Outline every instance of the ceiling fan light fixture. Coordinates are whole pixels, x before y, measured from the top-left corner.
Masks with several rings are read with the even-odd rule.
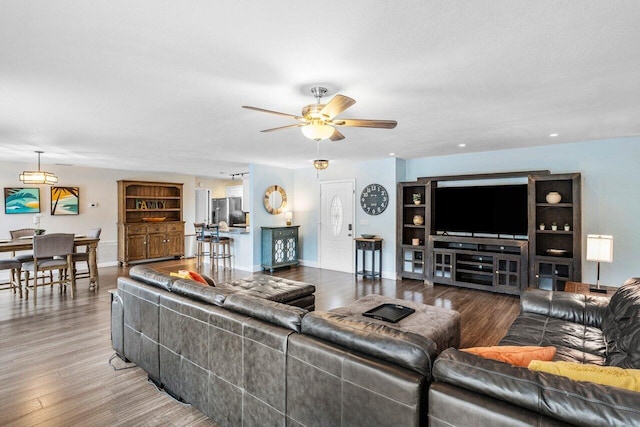
[[[320,170],[324,170],[328,168],[329,166],[329,160],[323,159],[316,159],[318,160],[314,160],[313,164],[315,169]]]
[[[314,120],[306,126],[302,126],[301,130],[304,136],[308,138],[313,140],[318,141],[330,138],[334,132],[334,128],[331,126],[325,124],[321,121]]]
[[[53,173],[40,170],[40,155],[44,152],[40,151],[35,151],[38,155],[38,171],[23,171],[19,176],[19,180],[24,184],[28,184],[32,185],[36,184],[41,184],[54,185],[58,183],[58,177]]]

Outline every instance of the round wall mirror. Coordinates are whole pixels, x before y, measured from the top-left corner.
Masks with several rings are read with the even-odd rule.
[[[274,185],[267,188],[264,197],[264,205],[266,210],[270,213],[274,215],[280,214],[283,211],[287,204],[287,198],[285,190],[281,186]]]

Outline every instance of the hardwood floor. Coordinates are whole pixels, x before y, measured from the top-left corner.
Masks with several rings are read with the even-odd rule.
[[[88,291],[88,279],[78,280],[76,298],[71,299],[70,293],[60,294],[57,287],[38,289],[38,304],[35,308],[32,300],[21,300],[9,290],[0,290],[0,425],[17,426],[132,426],[136,425],[197,426],[216,426],[197,410],[173,400],[149,383],[143,371],[135,367],[129,369],[118,357],[111,362],[118,370],[108,364],[113,352],[110,342],[110,289],[115,289],[117,276],[126,274],[128,268],[110,267],[100,269],[100,287],[98,292]],[[462,316],[462,347],[496,344],[518,313],[518,297],[438,285],[428,286],[419,281],[404,281],[361,279],[345,273],[301,267],[276,271],[273,275],[314,283],[316,287],[316,310],[325,310],[344,305],[367,294],[376,293],[457,310]],[[248,276],[249,272],[235,271],[211,272],[208,262],[198,269],[194,259],[157,262],[150,265],[161,271],[168,272],[183,269],[197,270],[214,278],[217,282]]]

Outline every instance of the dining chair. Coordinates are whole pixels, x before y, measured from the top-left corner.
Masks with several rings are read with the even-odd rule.
[[[80,278],[85,278],[90,277],[89,254],[86,248],[84,252],[74,252],[72,255],[73,268],[74,270],[76,280]],[[99,239],[101,234],[101,228],[93,228],[87,233],[87,237],[91,238],[95,238]],[[77,263],[84,262],[87,264],[87,272],[77,273]]]
[[[10,235],[12,240],[18,239],[22,237],[31,237],[35,235],[35,228],[24,228],[22,229],[10,230]],[[31,252],[29,253],[17,254],[17,256],[15,252],[12,252],[12,256],[13,258],[22,262],[28,262],[33,261],[33,253]]]
[[[29,297],[29,286],[30,274],[33,273],[33,296],[34,306],[37,302],[37,296],[38,278],[43,282],[39,285],[48,285],[59,284],[61,288],[60,291],[65,290],[68,283],[71,288],[71,296],[74,297],[75,289],[75,274],[73,270],[73,265],[72,256],[74,248],[74,234],[70,233],[53,233],[48,235],[34,236],[33,241],[34,259],[30,262],[22,263],[22,270],[25,275],[25,299]],[[54,280],[53,271],[58,269],[58,280]],[[38,273],[43,273],[48,271],[52,274],[48,277],[44,274],[39,275]],[[71,271],[70,277],[67,277],[65,270]]]
[[[14,259],[2,259],[0,262],[0,270],[10,270],[9,285],[15,295],[17,289],[19,292],[20,298],[22,298],[21,274],[21,270],[22,262],[18,260]]]

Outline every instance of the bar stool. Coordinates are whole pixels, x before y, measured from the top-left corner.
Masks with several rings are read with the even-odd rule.
[[[215,230],[210,237],[210,256],[212,260],[212,269],[215,270],[218,266],[219,260],[223,260],[223,268],[227,270],[227,259],[229,262],[229,269],[231,269],[231,250],[230,246],[232,239],[228,237],[221,237],[219,234],[219,226],[209,226],[209,230],[213,229]]]
[[[196,255],[197,265],[200,265],[201,261],[201,257],[211,253],[205,251],[205,244],[210,247],[211,240],[210,236],[205,234],[205,229],[206,227],[204,223],[194,223],[194,226],[196,234]]]
[[[16,259],[4,259],[0,261],[0,270],[10,270],[9,285],[15,295],[16,292],[16,288],[18,289],[20,298],[22,298],[21,271],[22,262]]]

